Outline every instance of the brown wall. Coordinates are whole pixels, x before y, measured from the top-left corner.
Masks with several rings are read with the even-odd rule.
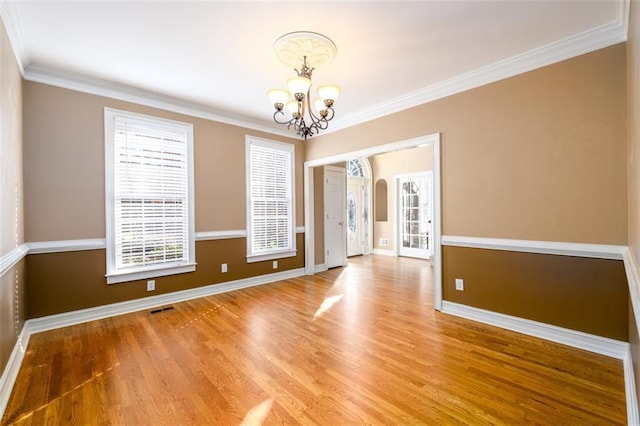
[[[22,91],[20,70],[6,32],[4,24],[0,21],[0,258],[7,256],[24,243],[23,221],[22,121]],[[0,375],[4,370],[23,326],[25,318],[24,299],[25,278],[24,273],[24,260],[0,274]]]
[[[456,247],[443,247],[443,261],[447,266],[443,272],[443,296],[445,300],[593,334],[624,341],[628,340],[628,291],[623,261],[599,259]],[[464,279],[464,291],[455,290],[455,278]]]
[[[4,370],[24,324],[26,318],[25,299],[25,260],[22,260],[0,276],[0,376]]]
[[[640,5],[637,1],[633,0],[630,7],[628,38],[626,53],[627,59],[626,79],[627,85],[627,122],[628,156],[627,170],[628,176],[628,245],[636,262],[640,261],[640,92]],[[640,396],[640,336],[638,336],[638,326],[634,323],[630,330],[630,338],[635,376],[635,382],[638,396]],[[640,313],[630,316],[630,321],[635,321],[635,317],[640,318]]]
[[[368,147],[440,132],[442,137],[442,196],[443,234],[448,235],[611,244],[627,244],[626,142],[625,71],[625,44],[619,44],[400,112],[307,141],[307,161]]]
[[[196,256],[197,268],[195,272],[155,278],[156,290],[152,292],[146,292],[146,280],[141,280],[118,284],[107,285],[104,278],[106,271],[105,250],[91,250],[44,254],[29,255],[26,264],[29,283],[27,294],[28,318],[33,318],[140,298],[148,296],[167,293],[267,274],[304,267],[304,234],[297,234],[297,256],[278,260],[279,266],[277,270],[272,269],[272,261],[246,263],[246,240],[242,238],[223,240],[197,241],[196,246]],[[228,273],[221,273],[221,263],[228,263]]]
[[[393,251],[395,248],[394,232],[397,226],[394,220],[397,203],[397,187],[395,177],[400,174],[433,170],[433,146],[426,146],[381,154],[370,157],[374,185],[380,179],[385,179],[387,183],[387,221],[373,221],[373,248]],[[379,238],[386,238],[390,241],[388,246],[379,246]],[[374,197],[374,206],[375,204],[376,192],[372,190]]]

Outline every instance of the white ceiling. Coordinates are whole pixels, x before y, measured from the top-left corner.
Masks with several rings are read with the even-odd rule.
[[[333,62],[313,72],[314,86],[333,82],[344,89],[335,106],[337,116],[330,128],[337,129],[625,40],[628,0],[511,1],[421,1],[263,2],[231,1],[46,1],[11,1],[0,3],[2,17],[27,79],[114,96],[185,112],[196,111],[201,115],[265,130],[282,131],[271,120],[272,108],[266,97],[266,89],[283,86],[296,73],[278,62],[271,44],[284,33],[301,30],[323,33],[334,41],[339,51]]]

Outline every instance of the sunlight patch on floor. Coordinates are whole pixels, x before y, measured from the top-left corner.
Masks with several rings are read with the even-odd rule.
[[[248,411],[241,424],[241,426],[257,426],[262,425],[264,421],[269,413],[272,407],[273,403],[273,399],[270,398],[255,406]]]
[[[335,305],[343,298],[344,294],[338,294],[325,298],[321,305],[314,315],[313,320],[317,319],[323,314],[330,309]]]

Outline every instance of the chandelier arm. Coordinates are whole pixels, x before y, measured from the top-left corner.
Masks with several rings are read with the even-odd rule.
[[[320,120],[314,123],[314,127],[318,130],[325,130],[328,128],[328,124],[327,120],[323,119],[320,119]]]
[[[322,117],[316,116],[313,112],[313,108],[312,110],[310,103],[308,106],[309,114],[313,122],[316,122],[322,120]],[[307,102],[309,102],[308,100]]]
[[[322,119],[327,122],[332,120],[333,119],[335,115],[335,110],[332,108],[334,107],[331,107],[327,108],[327,116]]]
[[[278,117],[278,114],[285,116],[285,113],[281,110],[276,110],[273,115],[273,118],[276,123],[281,124],[290,124],[290,123],[292,120],[293,119],[289,120],[279,121],[277,115]]]

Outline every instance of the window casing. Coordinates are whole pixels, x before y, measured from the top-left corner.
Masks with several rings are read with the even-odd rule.
[[[193,125],[128,112],[105,108],[105,133],[107,280],[108,284],[193,271],[195,267],[194,198],[193,171]]]
[[[294,169],[295,165],[294,145],[247,136],[246,141],[247,221],[247,261],[252,262],[296,256],[295,235]]]

